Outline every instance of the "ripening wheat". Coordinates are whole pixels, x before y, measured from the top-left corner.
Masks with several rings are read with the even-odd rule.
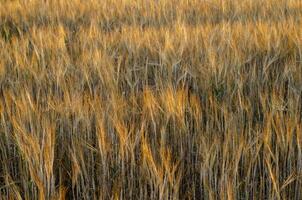
[[[87,0],[13,0],[0,0],[0,199],[192,199],[302,199],[302,1],[298,0]]]

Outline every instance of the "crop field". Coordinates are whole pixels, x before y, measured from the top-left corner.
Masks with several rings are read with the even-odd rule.
[[[0,200],[11,200],[116,199],[168,200],[189,199],[203,200],[264,199],[302,199],[302,0],[0,0]]]

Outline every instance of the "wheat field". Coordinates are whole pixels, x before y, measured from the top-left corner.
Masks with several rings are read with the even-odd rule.
[[[302,199],[302,0],[65,0],[0,0],[0,200],[42,199],[160,199],[164,200],[191,199],[219,200],[246,199]]]

